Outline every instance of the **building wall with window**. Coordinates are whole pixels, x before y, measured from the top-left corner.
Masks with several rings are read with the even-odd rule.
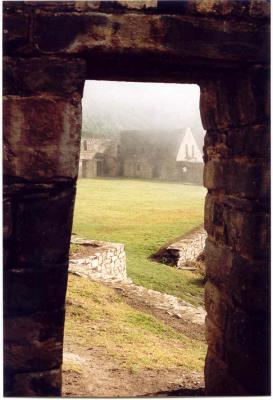
[[[85,138],[83,137],[81,141],[81,148],[79,164],[79,178],[92,178],[102,176],[110,176],[114,177],[120,175],[120,170],[118,158],[118,144],[116,140],[101,138]]]
[[[202,157],[202,153],[196,140],[191,129],[192,128],[187,127],[181,141],[177,156],[177,161],[181,161],[192,162],[202,163],[203,161]]]
[[[200,145],[196,140],[190,128],[173,131],[149,130],[141,131],[133,130],[121,132],[118,139],[91,138],[82,138],[79,168],[79,177],[84,178],[92,178],[101,176],[110,177],[123,177],[145,179],[156,179],[170,181],[182,181],[202,184],[203,170],[202,153],[200,149]]]
[[[142,131],[123,131],[120,135],[120,150],[119,155],[121,163],[121,172],[124,177],[178,181],[184,181],[196,183],[202,183],[203,175],[203,166],[202,151],[200,144],[195,138],[190,128],[171,131],[150,130]]]

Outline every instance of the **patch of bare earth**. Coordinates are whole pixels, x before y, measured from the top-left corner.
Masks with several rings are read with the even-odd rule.
[[[63,375],[63,390],[62,395],[72,397],[125,397],[148,396],[163,396],[179,395],[202,395],[204,385],[202,373],[184,373],[181,377],[181,369],[174,369],[154,370],[144,369],[137,373],[133,373],[123,367],[114,359],[110,359],[105,357],[99,348],[92,348],[86,349],[67,343],[65,347],[64,358],[64,365],[66,358],[66,354],[76,354],[79,358],[74,363],[76,370],[77,366],[82,372],[64,370]]]
[[[130,370],[124,367],[116,358],[106,357],[103,350],[99,347],[93,348],[76,345],[71,339],[65,339],[64,351],[63,390],[63,396],[72,397],[123,397],[146,396],[198,396],[203,395],[204,382],[202,373],[194,372],[182,372],[180,368],[174,368],[158,370],[148,369],[142,369],[136,372]],[[135,308],[150,314],[171,326],[176,330],[194,339],[204,340],[204,324],[198,323],[191,323],[188,317],[185,320],[181,314],[176,314],[168,310],[157,307],[156,302],[149,302],[148,290],[144,290],[141,295],[137,295],[130,285],[120,283],[108,282],[108,286],[112,286],[122,297],[126,303]]]

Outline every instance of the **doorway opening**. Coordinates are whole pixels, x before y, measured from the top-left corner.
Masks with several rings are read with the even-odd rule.
[[[71,249],[70,271],[77,275],[70,275],[67,296],[67,310],[64,347],[64,382],[63,393],[77,393],[84,396],[134,396],[170,392],[180,390],[180,394],[202,394],[204,389],[203,374],[205,354],[203,289],[204,279],[202,252],[204,239],[202,230],[205,190],[202,185],[202,167],[199,171],[195,164],[202,164],[202,144],[204,136],[199,113],[199,87],[194,85],[86,81],[83,103],[83,116],[82,139],[87,145],[81,147],[81,160],[85,162],[88,151],[89,162],[94,164],[93,176],[84,176],[84,162],[79,177],[76,201]],[[103,379],[103,385],[97,385],[98,379]],[[71,392],[71,378],[75,381]]]

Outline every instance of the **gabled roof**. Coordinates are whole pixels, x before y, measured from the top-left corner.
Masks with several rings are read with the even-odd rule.
[[[202,134],[196,134],[196,131],[189,127],[194,138],[199,149],[201,153],[202,155],[203,153],[204,139],[204,135]],[[184,128],[176,130],[177,132],[181,132],[181,137],[180,135],[181,140],[180,144],[181,143],[186,133],[186,130],[189,128],[187,127],[185,128]]]

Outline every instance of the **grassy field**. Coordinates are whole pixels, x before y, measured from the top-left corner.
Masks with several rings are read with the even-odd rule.
[[[127,261],[127,273],[136,284],[178,296],[183,299],[196,305],[202,303],[202,297],[203,289],[200,276],[187,271],[180,271],[162,264],[150,261],[148,257],[155,252],[165,243],[188,232],[203,222],[203,214],[205,191],[204,187],[183,184],[141,180],[117,179],[82,179],[78,181],[78,186],[74,217],[73,232],[91,239],[103,240],[124,243],[126,247]]]
[[[206,351],[206,345],[204,341],[193,339],[179,332],[153,316],[138,310],[125,303],[121,296],[112,289],[85,278],[81,278],[70,275],[69,279],[65,329],[65,348],[72,343],[74,347],[84,348],[88,356],[88,350],[96,348],[109,359],[113,359],[117,364],[133,373],[138,373],[145,369],[159,370],[169,368],[190,372],[194,371],[201,372],[203,368]],[[81,372],[81,366],[74,366],[70,363],[64,362],[64,371],[75,370],[76,367]]]

